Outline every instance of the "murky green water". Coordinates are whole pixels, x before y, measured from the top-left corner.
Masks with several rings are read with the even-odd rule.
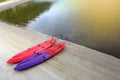
[[[69,0],[63,1],[65,0],[59,0],[59,2],[53,3],[52,4],[48,2],[30,2],[26,4],[22,5],[16,7],[0,13],[0,19],[6,22],[12,23],[13,24],[22,26],[26,27],[26,29],[34,30],[35,31],[40,32],[60,38],[77,43],[81,45],[83,45],[87,47],[92,48],[97,50],[114,56],[120,58],[120,13],[119,9],[120,9],[118,2],[113,3],[114,1],[118,1],[117,0],[113,0],[113,2],[104,2],[107,0],[104,0],[100,1],[96,0],[93,2],[89,2],[88,4],[87,0],[83,0],[87,2],[84,2],[84,3],[79,0]],[[38,1],[40,0],[36,0],[34,1]]]
[[[50,5],[51,7],[51,3],[49,2],[41,2],[43,3],[39,2],[33,1],[31,2],[25,3],[14,8],[12,8],[2,12],[0,12],[0,20],[11,23],[17,25],[22,26],[26,26],[27,23],[31,20],[35,18],[46,10],[49,9]]]
[[[8,0],[0,0],[0,3],[6,1]]]

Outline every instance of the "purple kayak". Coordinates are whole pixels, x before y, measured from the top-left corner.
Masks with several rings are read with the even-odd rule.
[[[37,53],[31,57],[21,62],[17,65],[15,65],[17,66],[13,69],[19,71],[21,70],[24,70],[32,67],[44,62],[45,61],[49,59],[57,54],[64,49],[66,42],[61,42],[63,43],[60,43],[56,45],[41,52]]]

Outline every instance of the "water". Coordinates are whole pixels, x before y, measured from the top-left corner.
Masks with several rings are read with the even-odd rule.
[[[35,0],[27,3],[25,3],[14,8],[9,9],[0,13],[0,20],[10,23],[21,26],[26,26],[26,25],[29,21],[33,19],[42,13],[46,10],[49,9],[50,5],[51,7],[51,3],[49,2],[41,2],[43,3],[39,2],[39,0]]]
[[[114,56],[120,58],[120,26],[119,28],[120,22],[120,12],[119,10],[120,8],[118,0],[113,0],[109,1],[105,0],[99,0],[101,1],[96,0],[90,1],[90,2],[86,0],[58,0],[57,2],[53,2],[51,7],[51,3],[47,3],[39,2],[40,5],[36,7],[32,7],[30,8],[30,5],[39,4],[31,1],[28,5],[25,5],[23,6],[28,8],[26,9],[22,9],[21,6],[15,7],[17,8],[9,9],[13,11],[12,12],[10,11],[9,13],[9,10],[2,12],[2,18],[1,19],[11,23],[15,23],[13,24],[18,25],[25,26],[27,30],[28,29],[54,36],[55,36],[59,38],[74,42],[85,46]],[[8,15],[12,16],[10,15],[14,14],[12,17],[8,17]],[[14,15],[20,14],[17,17],[15,16]],[[32,9],[28,12],[27,9]],[[6,19],[2,19],[5,17],[6,17]],[[42,9],[41,7],[45,6]],[[1,17],[1,12],[0,15]],[[35,14],[34,16],[32,15]],[[24,15],[23,17],[21,16]],[[26,18],[28,19],[23,19]],[[10,18],[10,21],[7,20],[9,20]],[[40,0],[36,0],[38,1]],[[31,12],[31,16],[30,14]]]
[[[0,3],[5,1],[7,0],[0,0]]]

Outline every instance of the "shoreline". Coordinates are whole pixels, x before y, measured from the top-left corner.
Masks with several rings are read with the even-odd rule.
[[[24,4],[23,3],[31,1],[32,0],[11,0],[9,1],[8,1],[0,3],[0,12],[4,10],[6,10],[10,8],[14,7],[20,4]]]

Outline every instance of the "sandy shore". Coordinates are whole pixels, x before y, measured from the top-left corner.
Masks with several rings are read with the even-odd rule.
[[[46,62],[33,68],[21,72],[17,72],[13,70],[13,69],[15,65],[10,65],[6,64],[6,62],[10,57],[23,50],[38,43],[40,43],[51,38],[52,37],[44,34],[43,34],[26,30],[22,28],[18,28],[12,25],[9,25],[5,23],[1,22],[0,23],[0,65],[0,80],[119,80],[120,78],[120,59],[110,56],[94,50],[69,42],[67,44],[66,48],[59,54],[53,58]],[[57,42],[61,41],[60,38]]]

